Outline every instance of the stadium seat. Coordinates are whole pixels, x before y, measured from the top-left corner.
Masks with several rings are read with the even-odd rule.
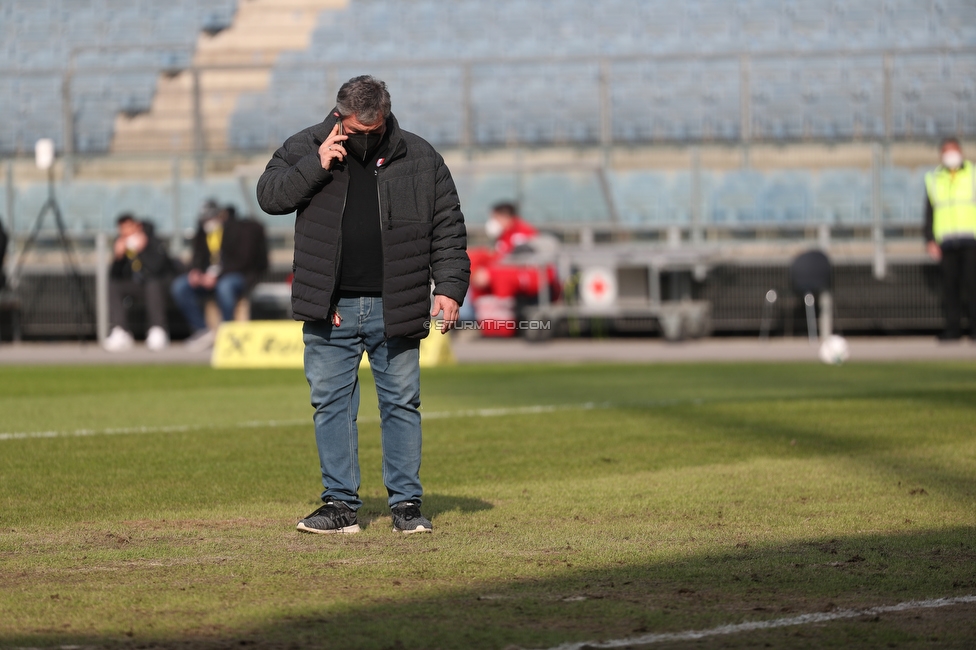
[[[610,174],[610,182],[616,209],[621,223],[628,225],[687,225],[691,223],[691,172],[680,172],[633,171]],[[713,189],[710,174],[702,173],[701,189],[706,201]]]
[[[604,222],[609,219],[609,210],[594,173],[569,173],[538,173],[526,175],[521,206],[522,215],[531,221],[541,223],[583,223]]]
[[[660,172],[634,171],[632,172],[619,172],[611,175],[610,180],[617,212],[622,223],[630,225],[670,222],[673,218],[666,206],[668,190],[668,174]]]
[[[458,173],[454,170],[453,175],[460,195],[465,197],[462,207],[466,223],[480,225],[484,223],[488,216],[491,206],[503,200],[515,200],[519,197],[518,180],[515,173]]]
[[[921,223],[922,219],[925,193],[924,188],[924,183],[919,176],[914,175],[911,170],[900,168],[888,168],[881,171],[881,188],[883,219],[887,222],[900,223]]]
[[[0,93],[0,113],[13,118],[0,127],[0,152],[30,152],[37,137],[50,137],[63,147],[62,79],[66,71],[73,70],[71,95],[78,121],[76,127],[77,149],[82,152],[106,150],[110,141],[115,115],[122,110],[137,111],[146,107],[153,93],[158,72],[188,59],[199,31],[210,19],[229,20],[236,6],[236,0],[171,0],[165,3],[138,3],[103,0],[97,2],[75,3],[57,1],[14,0],[4,3],[0,30],[9,46],[0,49],[0,69],[14,70],[19,83],[14,93]],[[112,68],[119,71],[111,74],[86,72]],[[40,82],[45,88],[31,91],[31,81]],[[0,76],[0,83],[9,78],[6,72]]]
[[[115,188],[106,183],[77,181],[72,183],[62,185],[57,188],[57,195],[63,210],[66,223],[69,230],[81,230],[111,232],[115,226],[115,220],[123,210],[117,209],[113,197]],[[139,216],[145,216],[144,208],[134,212]]]
[[[820,176],[819,181],[813,193],[811,215],[815,221],[828,224],[853,225],[869,222],[871,218],[870,209],[871,191],[869,175],[862,170],[852,169],[839,169],[823,172]]]
[[[391,83],[395,111],[410,127],[442,147],[462,142],[462,63],[470,63],[472,136],[478,145],[592,143],[600,139],[600,58],[609,56],[612,137],[618,142],[735,140],[741,136],[740,62],[732,53],[748,53],[753,137],[785,141],[807,138],[833,140],[884,135],[883,51],[893,52],[892,101],[893,134],[898,137],[934,137],[943,133],[976,134],[976,55],[951,50],[976,43],[976,22],[958,19],[974,9],[969,0],[870,0],[848,3],[701,0],[676,7],[660,0],[611,0],[598,4],[567,0],[556,13],[545,0],[500,0],[490,3],[460,3],[447,0],[351,0],[342,8],[321,11],[306,48],[276,58],[267,87],[220,110],[231,113],[211,142],[250,150],[272,148],[293,130],[320,120],[340,82],[368,68]],[[105,151],[112,144],[117,114],[138,115],[152,104],[162,72],[183,69],[192,62],[199,32],[220,29],[234,21],[237,0],[173,0],[164,3],[115,1],[11,0],[0,7],[0,111],[6,118],[0,126],[0,152],[28,154],[37,137],[51,137],[63,148],[62,78],[72,68],[71,100],[76,118],[76,148],[83,152]],[[899,54],[905,47],[932,48],[931,54]],[[273,125],[262,124],[271,111],[279,118]],[[370,43],[368,47],[349,47],[350,42]]]
[[[789,223],[802,223],[811,220],[809,174],[795,172],[791,173],[774,174],[766,177],[764,186],[759,196],[760,210],[760,220],[764,222]]]
[[[732,224],[755,223],[760,220],[760,203],[759,198],[763,189],[764,181],[763,175],[758,172],[750,171],[736,171],[725,174],[719,186],[711,196],[709,201],[711,222],[717,224]]]
[[[946,46],[926,25],[949,26],[946,8],[905,6],[904,11],[880,0],[848,6],[806,2],[780,4],[761,0],[741,3],[700,2],[669,12],[663,3],[615,0],[595,12],[588,4],[572,0],[555,17],[540,0],[512,0],[475,4],[430,1],[405,5],[389,0],[380,0],[322,15],[330,27],[317,29],[301,59],[305,64],[374,59],[407,51],[413,59],[500,57],[498,64],[478,64],[472,67],[473,135],[477,144],[587,142],[598,136],[595,73],[579,66],[545,65],[526,74],[522,65],[504,63],[505,58],[575,56],[676,54],[687,51],[687,42],[695,42],[697,52],[749,51],[761,56],[753,60],[752,85],[755,136],[775,139],[864,137],[882,135],[882,65],[880,56],[809,57],[761,57],[762,53],[795,48],[826,51],[851,48],[851,42],[867,49],[900,48],[910,30],[912,44]],[[613,136],[617,141],[736,139],[739,135],[739,61],[719,58],[705,61],[618,61],[611,63]],[[407,25],[369,51],[353,53],[330,36],[339,22],[350,33],[382,34],[393,25]],[[459,80],[448,84],[423,85],[422,105],[457,107]],[[286,79],[289,61],[276,66],[268,94],[291,96],[303,90]],[[942,129],[947,120],[926,104],[919,109],[921,129]],[[440,145],[460,141],[460,123],[430,130]],[[431,75],[458,75],[459,67],[447,62]],[[428,21],[434,16],[445,26],[433,37]],[[942,113],[964,114],[955,98]],[[566,90],[553,102],[553,93],[558,89]],[[563,115],[548,115],[555,106]],[[407,85],[398,93],[412,92]]]

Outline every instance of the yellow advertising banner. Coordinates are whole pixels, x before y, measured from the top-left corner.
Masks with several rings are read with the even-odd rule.
[[[274,321],[234,321],[222,323],[218,330],[212,353],[211,362],[212,367],[221,369],[242,368],[291,368],[302,369],[304,349],[302,323],[298,321],[278,320]],[[429,336],[421,342],[420,365],[424,367],[453,364],[454,360],[449,341],[449,336],[442,334],[434,327]],[[363,365],[369,367],[364,354]]]
[[[303,359],[304,347],[301,322],[288,320],[277,320],[273,321],[232,321],[222,323],[218,329],[212,353],[211,364],[213,368],[303,368]]]

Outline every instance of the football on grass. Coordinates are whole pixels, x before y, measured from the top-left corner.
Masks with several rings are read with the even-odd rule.
[[[844,363],[850,357],[848,342],[843,337],[836,335],[831,335],[823,341],[819,349],[819,357],[822,362],[826,364],[836,365]]]

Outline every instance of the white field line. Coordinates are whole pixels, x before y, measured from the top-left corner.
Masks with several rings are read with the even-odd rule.
[[[952,605],[976,603],[976,595],[903,602],[898,604],[857,610],[849,609],[820,613],[814,613],[770,620],[727,625],[703,630],[668,633],[649,634],[636,637],[598,642],[594,641],[562,644],[548,650],[591,650],[627,647],[677,641],[694,640],[751,631],[810,624],[922,609],[938,608]]]
[[[152,427],[148,426],[95,429],[81,429],[66,431],[0,432],[0,441],[11,440],[43,438],[78,437],[105,435],[147,434],[162,433],[179,433],[228,427],[227,425],[212,424],[208,425],[175,425]],[[611,403],[587,403],[564,405],[539,405],[505,408],[493,408],[447,411],[421,412],[423,420],[475,417],[494,417],[548,413],[567,410],[588,410],[613,408]],[[254,421],[241,422],[229,426],[240,428],[273,428],[311,424],[311,417],[305,419]],[[378,422],[379,418],[375,416],[359,418],[360,422]],[[675,403],[662,401],[659,405],[663,406]]]
[[[153,433],[184,432],[211,428],[203,425],[168,425],[170,426],[147,427],[128,427],[97,429],[79,429],[71,431],[45,431],[0,433],[0,441],[9,440],[44,438],[77,437],[104,435],[138,434]]]

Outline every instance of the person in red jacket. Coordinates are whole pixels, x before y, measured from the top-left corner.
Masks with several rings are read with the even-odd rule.
[[[500,257],[512,252],[520,246],[529,244],[539,233],[535,228],[521,218],[514,203],[502,202],[493,206],[491,215],[486,225],[486,231],[495,241],[495,251]]]
[[[512,299],[511,320],[515,319],[515,302],[530,304],[537,299],[540,287],[540,274],[538,266],[514,264],[510,257],[514,253],[533,250],[533,243],[539,235],[537,229],[521,218],[516,205],[510,202],[502,202],[493,206],[491,214],[485,226],[486,232],[495,242],[491,249],[469,249],[472,271],[471,280],[473,300],[487,295],[501,300]],[[515,327],[495,327],[487,326],[482,328],[482,334],[500,336],[514,336]],[[555,269],[548,266],[545,275],[553,297],[557,288]],[[491,320],[498,320],[496,311]],[[479,320],[485,320],[485,316],[479,315]]]

